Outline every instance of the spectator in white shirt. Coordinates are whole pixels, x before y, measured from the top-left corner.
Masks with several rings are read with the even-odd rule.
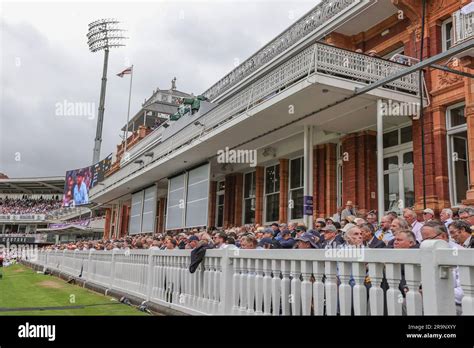
[[[423,220],[426,222],[432,220],[434,218],[434,214],[435,215],[433,210],[429,208],[427,208],[423,210]]]
[[[220,232],[218,233],[217,233],[214,239],[215,243],[215,248],[218,249],[223,249],[225,248],[227,244],[226,245],[227,240],[227,236],[225,232]]]
[[[440,216],[441,221],[442,221],[447,229],[448,229],[449,225],[453,222],[452,215],[453,217],[453,212],[451,209],[447,208],[446,208],[441,211]],[[449,230],[448,231],[449,233]]]
[[[420,242],[422,241],[421,230],[423,224],[418,221],[416,212],[410,209],[406,208],[403,212],[403,216],[410,226],[412,231],[415,235],[417,241]]]

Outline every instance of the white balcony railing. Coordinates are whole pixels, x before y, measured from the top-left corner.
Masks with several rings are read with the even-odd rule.
[[[162,159],[183,146],[197,140],[205,134],[214,130],[223,125],[230,120],[245,114],[247,110],[273,97],[283,90],[309,76],[326,75],[345,79],[362,84],[372,83],[398,71],[406,69],[406,65],[379,58],[342,49],[321,43],[316,43],[291,58],[227,100],[199,118],[204,127],[196,127],[191,123],[162,142],[163,127],[159,127],[131,149],[128,163],[104,181],[104,187],[94,188],[91,193],[92,199],[99,191],[107,189],[109,184],[119,184],[141,167],[133,165],[133,161],[145,152],[153,150],[154,154],[152,162]],[[418,74],[412,73],[388,84],[384,88],[390,89],[412,94],[418,94]]]
[[[186,250],[76,251],[42,251],[35,260],[28,260],[41,268],[68,274],[86,281],[190,314],[261,315],[395,315],[456,315],[456,302],[463,315],[474,315],[474,287],[473,280],[474,264],[473,251],[469,249],[453,251],[445,241],[431,240],[423,242],[420,249],[389,249],[279,250],[207,250],[205,258],[195,273],[191,274],[188,269],[190,262],[190,251]]]
[[[361,2],[361,0],[330,0],[332,1],[323,0],[317,6],[262,48],[203,93],[203,95],[212,100],[236,84],[241,81],[280,54],[288,49],[300,40],[319,28],[329,20],[339,15],[349,7]]]
[[[455,45],[463,42],[474,37],[474,10],[469,13],[465,13],[461,10],[453,13],[453,29],[454,27],[453,44]]]

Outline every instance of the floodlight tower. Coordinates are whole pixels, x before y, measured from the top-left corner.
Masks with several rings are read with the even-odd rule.
[[[118,28],[119,21],[112,19],[100,19],[89,24],[89,31],[87,35],[89,48],[91,52],[96,52],[104,49],[104,58],[102,79],[100,95],[100,101],[98,111],[97,125],[92,164],[99,162],[100,158],[100,151],[102,139],[102,133],[104,113],[105,98],[107,77],[107,70],[109,53],[109,49],[113,47],[118,47],[125,46],[122,41],[128,38],[123,36],[124,30]]]

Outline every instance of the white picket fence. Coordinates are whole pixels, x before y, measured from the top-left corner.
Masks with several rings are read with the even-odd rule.
[[[464,293],[461,306],[463,315],[474,315],[474,249],[452,250],[446,242],[438,240],[424,241],[420,249],[400,250],[364,249],[306,250],[207,250],[205,258],[195,273],[189,273],[190,250],[72,251],[42,251],[33,263],[48,269],[58,271],[110,289],[114,289],[188,314],[201,315],[382,315],[456,315],[453,270],[459,273],[460,284]],[[399,285],[403,273],[408,289],[405,297],[400,294]],[[384,277],[389,285],[388,290],[380,286]]]

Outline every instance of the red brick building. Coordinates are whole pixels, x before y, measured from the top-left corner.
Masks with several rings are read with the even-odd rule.
[[[360,209],[399,210],[405,207],[423,208],[423,179],[425,183],[426,206],[436,210],[474,203],[474,102],[474,80],[431,67],[425,69],[424,84],[427,92],[423,121],[406,115],[389,115],[381,121],[377,118],[378,101],[411,104],[419,102],[418,74],[411,74],[361,96],[351,97],[355,90],[405,68],[420,58],[421,39],[424,35],[424,59],[437,55],[473,38],[474,14],[466,10],[460,11],[470,0],[427,0],[425,34],[421,34],[422,0],[385,0],[374,2],[362,0],[324,1],[204,93],[210,99],[209,108],[197,114],[183,127],[168,135],[168,128],[151,132],[144,139],[162,139],[152,146],[144,140],[136,144],[132,159],[144,159],[138,167],[134,161],[123,165],[106,179],[103,186],[90,192],[92,200],[110,205],[105,235],[129,233],[129,224],[136,215],[141,227],[147,222],[135,207],[146,204],[146,193],[140,204],[132,198],[150,185],[154,186],[153,228],[139,232],[160,232],[168,229],[166,215],[173,203],[168,203],[170,179],[178,174],[205,162],[209,165],[208,193],[202,198],[207,207],[201,209],[207,216],[206,226],[229,226],[250,223],[268,224],[272,222],[303,221],[310,224],[314,218],[333,215],[344,202],[351,199]],[[236,162],[222,163],[215,154],[226,147],[256,152],[256,166]],[[460,71],[474,73],[474,54],[471,50],[437,63]],[[425,172],[423,176],[422,145],[422,128],[424,132]],[[144,154],[151,151],[154,156],[150,159]],[[182,228],[198,227],[183,223]]]

